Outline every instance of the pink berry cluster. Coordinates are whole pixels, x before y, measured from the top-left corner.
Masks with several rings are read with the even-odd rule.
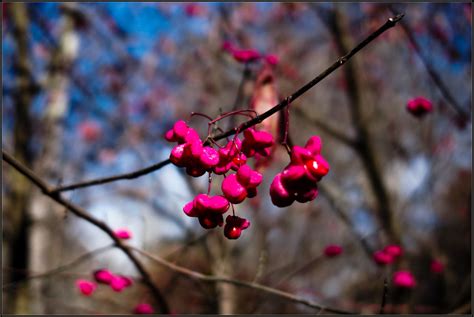
[[[99,269],[94,272],[93,276],[96,282],[91,281],[83,279],[76,280],[76,285],[81,293],[86,296],[92,295],[97,288],[97,283],[109,285],[111,289],[116,292],[120,292],[124,289],[134,284],[133,283],[132,279],[123,275],[115,275],[110,271],[106,269]]]
[[[173,148],[170,157],[171,162],[177,166],[186,168],[186,173],[191,176],[196,177],[202,176],[206,171],[210,171],[219,163],[219,155],[217,151],[211,147],[202,145],[204,144],[196,131],[188,126],[184,121],[177,121],[172,129],[165,134],[166,140],[172,142],[178,142],[177,146]]]
[[[285,167],[283,171],[275,176],[270,188],[270,193],[273,204],[279,207],[286,207],[291,205],[295,200],[301,203],[309,202],[315,199],[318,194],[317,183],[329,172],[330,166],[321,154],[322,142],[319,136],[312,136],[307,142],[305,147],[293,146],[291,152],[289,165]]]
[[[102,268],[97,270],[93,272],[93,277],[95,281],[92,281],[84,279],[80,279],[76,280],[76,285],[80,292],[85,296],[91,296],[96,290],[99,284],[104,284],[109,286],[113,291],[118,292],[122,292],[124,289],[133,285],[133,280],[127,276],[115,274],[110,271],[110,270]],[[133,314],[150,314],[154,313],[152,306],[146,303],[138,303],[133,310]]]
[[[225,176],[221,185],[222,195],[211,196],[207,193],[198,195],[184,206],[183,211],[188,217],[197,217],[202,228],[209,229],[224,225],[224,215],[232,204],[233,216],[227,216],[225,220],[224,235],[230,239],[236,239],[240,237],[242,231],[250,226],[249,220],[235,216],[233,204],[240,204],[247,198],[254,198],[257,194],[257,187],[262,182],[263,176],[246,164],[248,159],[257,156],[265,157],[270,155],[271,148],[274,144],[273,137],[270,133],[249,128],[243,132],[244,138],[242,142],[237,134],[223,146],[213,143],[219,149],[215,150],[212,146],[205,146],[196,131],[188,126],[184,121],[179,121],[174,124],[173,128],[166,132],[165,137],[167,141],[179,143],[171,150],[170,161],[177,166],[186,168],[186,173],[194,177],[198,177],[208,172],[211,178],[212,173]],[[230,170],[237,172],[226,176]]]
[[[99,269],[94,272],[94,279],[99,283],[108,285],[116,292],[120,292],[124,289],[132,285],[133,285],[133,281],[129,278],[125,276],[113,274],[110,270],[104,269]]]
[[[237,62],[244,63],[254,62],[263,59],[270,65],[274,65],[278,64],[279,60],[277,56],[273,54],[263,55],[258,51],[254,49],[240,49],[236,47],[230,42],[227,41],[222,44],[222,49],[232,55],[232,56]]]
[[[403,251],[401,247],[397,245],[387,245],[386,247],[381,250],[375,251],[373,254],[373,259],[378,265],[383,266],[391,264],[399,257],[403,254]]]

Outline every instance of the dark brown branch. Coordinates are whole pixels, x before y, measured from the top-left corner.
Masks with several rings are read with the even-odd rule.
[[[243,123],[240,128],[234,128],[223,133],[213,137],[214,141],[223,139],[235,134],[237,131],[241,132],[259,123],[286,107],[337,69],[343,65],[362,49],[384,32],[393,27],[403,18],[404,14],[399,14],[394,17],[388,19],[384,24],[362,41],[345,55],[339,58],[328,68],[288,97],[284,98],[281,102],[262,114],[258,115],[254,118]],[[79,183],[55,188],[53,192],[60,192],[107,183],[119,180],[136,178],[155,171],[169,164],[169,159],[150,166],[130,173],[120,174],[115,176],[87,181]]]
[[[168,159],[143,169],[138,170],[133,172],[121,174],[109,177],[101,178],[69,185],[64,186],[60,186],[51,191],[54,193],[62,192],[64,191],[68,191],[80,188],[88,187],[112,182],[125,179],[134,179],[158,170],[172,162]]]
[[[386,302],[387,295],[388,293],[388,285],[387,278],[384,279],[384,284],[382,298],[381,305],[380,309],[379,314],[384,314],[384,310]]]
[[[86,253],[78,257],[69,263],[65,264],[53,269],[43,273],[40,273],[28,276],[21,280],[3,285],[1,289],[6,289],[11,288],[17,285],[17,284],[26,282],[32,279],[42,278],[54,275],[64,271],[83,262],[84,261],[94,256],[112,248],[115,247],[115,244],[111,244],[103,247],[98,248],[92,251]]]
[[[377,212],[380,222],[386,231],[389,240],[393,243],[400,243],[400,237],[390,202],[388,191],[383,181],[380,167],[378,164],[376,154],[366,120],[363,114],[364,107],[361,93],[362,89],[361,85],[362,81],[357,67],[352,62],[344,68],[344,75],[346,79],[348,100],[350,104],[351,117],[356,133],[357,143],[355,149],[361,160],[364,167],[377,203]],[[344,16],[337,10],[326,12],[322,19],[333,34],[339,54],[342,54],[348,50],[350,46],[350,40],[343,22]],[[321,16],[323,12],[315,11]]]
[[[220,283],[225,283],[257,290],[283,298],[287,300],[302,304],[309,307],[334,313],[343,314],[350,314],[350,312],[338,309],[331,308],[327,308],[321,305],[283,291],[266,286],[256,283],[249,282],[231,279],[230,278],[208,275],[179,266],[147,252],[129,245],[129,248],[134,250],[155,262],[171,270],[189,278],[207,282]]]
[[[460,118],[464,120],[469,120],[469,113],[464,110],[456,100],[451,93],[444,83],[441,78],[432,66],[424,55],[420,46],[413,35],[413,32],[408,24],[402,21],[400,24],[405,34],[421,60],[428,73],[430,77],[438,88],[442,95],[444,97],[457,113]],[[394,8],[388,4],[388,9],[393,13],[395,12]]]
[[[372,258],[373,251],[369,244],[367,243],[366,238],[361,237],[354,227],[350,219],[344,211],[345,207],[346,206],[342,206],[342,200],[338,197],[344,197],[341,195],[339,195],[333,192],[332,187],[328,184],[318,183],[318,188],[321,193],[327,200],[336,214],[346,225],[350,231],[354,236],[360,243],[367,257],[370,261],[370,263],[373,263]]]
[[[130,250],[128,246],[123,243],[120,239],[116,237],[112,229],[100,220],[92,216],[80,207],[75,205],[62,197],[59,193],[52,191],[51,187],[32,171],[3,150],[2,151],[2,159],[6,162],[36,185],[44,194],[71,211],[72,213],[94,225],[106,233],[113,240],[115,245],[125,253],[126,255],[132,262],[141,275],[145,284],[149,287],[153,294],[162,313],[169,313],[169,307],[164,297],[155,284],[154,284],[150,275],[143,265],[138,259]]]
[[[339,131],[333,127],[322,121],[318,119],[314,118],[310,118],[304,111],[299,108],[294,108],[294,113],[296,113],[300,118],[305,120],[309,123],[313,124],[313,125],[318,127],[325,132],[330,136],[352,148],[356,148],[357,142],[350,137]]]

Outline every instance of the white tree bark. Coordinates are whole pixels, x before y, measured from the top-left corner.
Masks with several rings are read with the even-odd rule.
[[[44,133],[42,137],[43,149],[36,162],[35,170],[39,171],[45,178],[51,181],[57,181],[61,167],[62,136],[63,132],[62,122],[67,113],[69,100],[68,92],[69,80],[67,71],[77,55],[79,44],[79,37],[75,30],[73,17],[66,12],[62,18],[61,32],[58,46],[52,56],[51,63],[51,70],[47,76],[46,85],[48,100],[45,113],[41,123]],[[33,195],[30,211],[31,226],[29,232],[29,265],[31,271],[44,272],[60,265],[63,236],[63,222],[65,210],[40,193],[36,191]],[[47,299],[50,286],[47,280],[38,279],[31,281],[30,287],[31,303],[31,312],[36,314],[55,313],[47,305]],[[63,6],[73,10],[76,5],[73,3],[64,3]],[[62,283],[58,279],[57,283]]]

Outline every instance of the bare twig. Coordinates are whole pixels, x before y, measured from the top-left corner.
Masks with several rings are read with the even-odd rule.
[[[363,115],[362,82],[358,68],[353,64],[348,64],[344,70],[344,74],[347,84],[347,94],[350,105],[351,118],[356,132],[356,145],[354,149],[362,161],[366,173],[373,193],[376,199],[377,204],[376,208],[379,220],[386,232],[389,240],[395,243],[400,243],[400,238],[399,229],[393,215],[394,215],[390,201],[389,193],[384,183],[371,136],[369,132],[368,125]],[[351,42],[344,21],[344,16],[337,10],[321,12],[317,7],[316,12],[326,24],[328,28],[332,33],[339,53],[342,54],[350,49]]]
[[[466,314],[471,312],[471,304],[472,303],[468,302],[464,304],[451,312],[450,314]]]
[[[3,285],[2,288],[3,290],[16,286],[17,284],[26,282],[32,279],[42,278],[54,275],[64,271],[83,262],[84,261],[94,256],[112,248],[115,247],[115,244],[111,244],[106,246],[98,248],[92,251],[86,253],[80,256],[71,262],[48,271],[46,272],[33,275],[27,277],[21,280]]]
[[[342,206],[341,195],[336,194],[334,188],[328,184],[322,184],[322,183],[318,185],[318,189],[327,200],[338,217],[343,221],[354,236],[360,243],[367,257],[370,261],[370,263],[373,263],[372,258],[373,250],[367,242],[365,238],[360,236],[353,226],[352,222],[348,216],[344,211],[345,208]]]
[[[324,71],[295,92],[267,111],[259,115],[252,119],[245,122],[238,128],[234,128],[227,131],[214,137],[214,141],[220,140],[235,134],[237,132],[241,132],[259,123],[286,107],[336,70],[343,65],[362,49],[384,32],[393,27],[403,18],[404,14],[399,14],[388,19],[384,24],[362,41],[345,55],[339,58],[330,66]],[[150,166],[133,172],[117,175],[110,177],[96,179],[59,187],[52,190],[55,193],[102,184],[124,179],[133,179],[158,170],[170,163],[169,159]]]
[[[387,278],[385,278],[384,281],[384,285],[383,289],[382,300],[380,309],[379,314],[384,314],[384,310],[386,302],[386,300],[388,292],[388,285]]]
[[[310,118],[302,109],[298,108],[294,108],[294,112],[301,118],[319,128],[325,132],[330,136],[352,148],[356,148],[357,144],[356,140],[355,140],[343,133],[339,131],[335,128],[329,125],[325,122],[321,120],[314,118]]]
[[[120,239],[116,237],[112,229],[100,220],[92,216],[82,208],[61,197],[60,193],[53,192],[49,185],[40,178],[40,177],[9,154],[2,150],[2,159],[40,188],[43,194],[49,197],[61,205],[69,209],[72,213],[94,225],[106,233],[113,240],[115,245],[125,253],[126,255],[132,262],[141,275],[145,284],[150,288],[159,306],[160,311],[163,313],[169,313],[169,307],[164,297],[159,289],[153,282],[151,276],[140,261]]]
[[[287,300],[302,304],[309,307],[319,309],[323,309],[328,312],[343,314],[350,314],[350,312],[338,309],[324,307],[321,305],[283,291],[266,286],[256,283],[249,282],[231,279],[230,278],[208,275],[185,268],[169,262],[161,258],[142,250],[132,246],[128,246],[129,249],[132,249],[145,256],[155,262],[173,271],[193,279],[209,282],[218,283],[226,283],[257,290],[283,298]]]
[[[424,55],[420,46],[413,35],[413,32],[408,24],[402,21],[400,24],[404,32],[412,46],[421,60],[428,73],[430,77],[438,88],[442,95],[448,102],[453,108],[461,119],[468,120],[469,118],[469,113],[464,110],[456,100],[451,93],[444,83],[441,78],[432,66]],[[393,13],[395,12],[394,8],[390,5],[388,5],[388,9]]]

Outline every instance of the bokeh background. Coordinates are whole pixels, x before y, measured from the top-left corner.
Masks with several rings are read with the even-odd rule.
[[[291,105],[289,126],[292,143],[302,146],[312,134],[323,138],[323,154],[332,168],[321,183],[320,194],[313,202],[278,209],[271,203],[268,191],[273,177],[290,161],[283,146],[276,147],[271,164],[261,170],[265,178],[256,197],[236,206],[237,213],[253,223],[238,240],[226,240],[220,228],[207,231],[181,211],[184,204],[207,189],[207,175],[194,179],[172,164],[140,178],[69,191],[61,194],[114,228],[128,228],[134,236],[126,242],[184,267],[208,274],[261,283],[331,307],[366,313],[379,312],[385,278],[389,281],[386,312],[409,313],[470,312],[471,286],[471,75],[472,8],[470,3],[391,4],[393,11],[406,13],[402,23],[384,33],[347,63]],[[179,119],[187,120],[204,137],[207,130],[206,119],[189,116],[194,110],[215,117],[234,108],[247,109],[260,94],[279,101],[309,81],[393,15],[386,3],[123,3],[3,3],[2,36],[3,93],[2,148],[55,186],[132,171],[167,159],[173,145],[165,141],[162,135]],[[119,249],[106,248],[112,241],[102,232],[52,202],[8,165],[3,163],[3,311],[8,313],[53,314],[129,314],[137,302],[154,302],[133,266]],[[175,313],[316,313],[314,309],[251,289],[192,280],[142,258]],[[82,296],[74,284],[78,278],[91,279],[92,271],[104,267],[134,278],[134,285],[119,293],[101,285],[91,297]],[[251,49],[279,58],[276,66],[260,61],[244,66],[221,47],[226,41],[244,49]],[[393,264],[382,268],[374,263],[371,253],[393,243],[401,244],[405,254]],[[406,101],[420,95],[433,102],[433,111],[420,119],[406,111]],[[412,290],[398,290],[391,281],[394,270],[412,271],[418,283]],[[329,243],[343,246],[343,253],[333,258],[324,257],[323,250]],[[259,74],[269,70],[275,79],[262,89]],[[440,261],[445,268],[439,274],[429,270],[432,260]],[[221,121],[223,130],[243,121],[244,117]],[[219,194],[221,177],[214,178],[212,193]],[[277,124],[281,114],[268,121]]]

